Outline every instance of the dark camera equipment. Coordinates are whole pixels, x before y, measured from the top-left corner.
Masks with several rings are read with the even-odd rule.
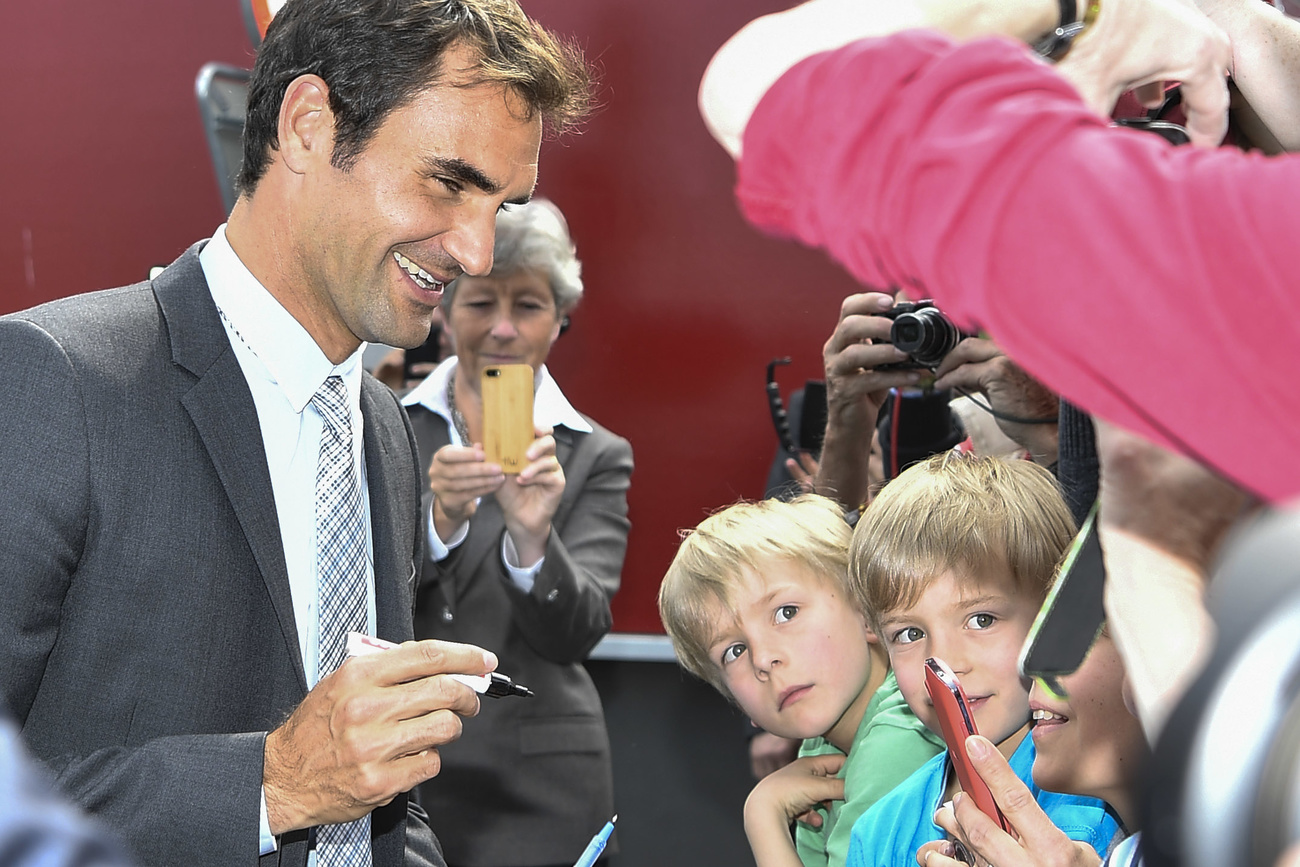
[[[894,388],[882,407],[877,421],[885,478],[891,480],[909,466],[934,454],[950,450],[967,437],[959,418],[952,411],[949,404],[952,397],[950,391],[902,391]]]
[[[937,368],[948,353],[966,336],[928,299],[915,302],[902,302],[880,315],[893,320],[889,342],[910,356],[909,360],[892,364],[880,365],[879,370],[932,369]]]
[[[797,440],[792,434],[790,427],[790,419],[782,399],[775,375],[776,367],[791,364],[789,356],[772,360],[767,367],[766,391],[773,423],[782,449],[793,457],[803,450],[816,456],[820,454],[827,418],[826,387],[823,380],[807,380],[804,384],[801,403],[796,401],[797,395],[792,396],[791,410],[797,418],[798,430]]]
[[[428,373],[414,372],[413,367],[422,364],[437,364],[442,360],[440,339],[442,331],[442,325],[436,324],[432,327],[427,340],[419,346],[405,351],[403,361],[403,379],[408,382],[413,379],[420,378]]]
[[[1300,569],[1300,511],[1269,514],[1231,540],[1210,584],[1207,604],[1217,628],[1216,647],[1207,666],[1172,713],[1160,737],[1147,778],[1147,799],[1141,848],[1147,867],[1274,867],[1280,854],[1300,838],[1300,640]]]
[[[1147,117],[1123,118],[1113,121],[1114,125],[1133,129],[1144,130],[1159,135],[1171,144],[1176,145],[1182,145],[1190,142],[1190,137],[1186,129],[1179,125],[1168,121]]]

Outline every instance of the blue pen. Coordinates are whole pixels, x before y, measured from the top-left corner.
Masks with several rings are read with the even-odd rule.
[[[611,820],[594,836],[576,863],[573,867],[591,867],[603,851],[614,828],[614,824],[617,820],[617,813]]]

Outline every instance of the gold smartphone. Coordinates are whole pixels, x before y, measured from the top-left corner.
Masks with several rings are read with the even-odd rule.
[[[529,464],[525,452],[534,440],[533,416],[534,372],[529,364],[510,364],[486,367],[481,377],[481,393],[483,404],[483,443],[487,462],[499,464],[505,474],[518,474]]]

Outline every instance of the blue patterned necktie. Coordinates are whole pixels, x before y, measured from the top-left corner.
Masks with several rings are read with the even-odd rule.
[[[323,420],[316,485],[316,521],[319,609],[319,678],[323,678],[340,666],[346,657],[346,634],[350,631],[367,632],[367,602],[364,513],[358,476],[353,463],[352,446],[353,440],[346,390],[341,376],[330,376],[311,400]],[[317,857],[319,867],[371,867],[370,815],[349,823],[319,826],[317,833]]]

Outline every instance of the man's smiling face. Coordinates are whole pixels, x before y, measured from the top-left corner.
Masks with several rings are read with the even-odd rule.
[[[473,58],[465,48],[452,48],[445,57],[443,78],[387,117],[355,160],[344,170],[329,164],[305,180],[296,213],[285,216],[295,223],[297,261],[288,268],[301,274],[318,329],[312,333],[327,352],[365,341],[408,347],[424,342],[444,285],[462,272],[476,276],[491,271],[496,214],[504,203],[527,201],[536,182],[542,119],[528,117],[520,99],[499,85],[465,84]]]

